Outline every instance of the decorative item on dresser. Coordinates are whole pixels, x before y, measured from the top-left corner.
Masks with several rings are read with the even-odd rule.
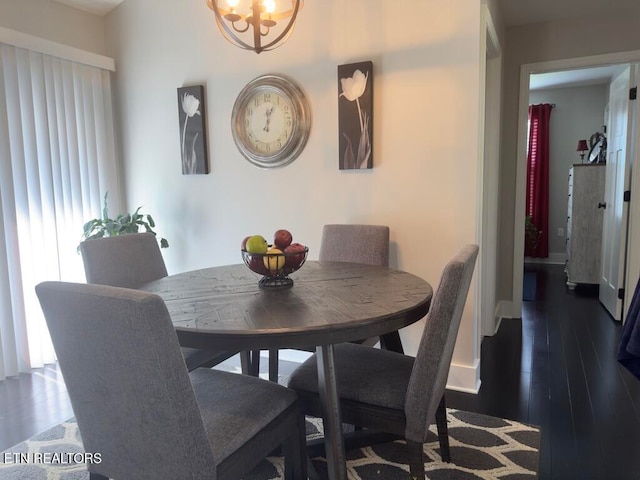
[[[591,135],[589,142],[590,148],[589,155],[588,159],[589,163],[606,163],[607,141],[606,135],[600,132],[596,132]]]
[[[576,164],[571,167],[569,174],[567,228],[567,261],[566,265],[567,285],[570,289],[574,289],[577,284],[598,284],[600,277],[600,266],[603,220],[603,209],[607,207],[604,199],[605,177],[605,164]]]
[[[581,163],[584,163],[584,159],[585,153],[589,148],[587,144],[587,139],[583,139],[578,141],[578,144],[576,150],[578,152],[580,152]]]

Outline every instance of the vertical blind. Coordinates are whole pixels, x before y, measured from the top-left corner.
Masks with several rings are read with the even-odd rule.
[[[109,198],[119,203],[120,191],[116,157],[112,103],[109,71],[5,44],[0,44],[0,379],[53,362],[55,357],[44,319],[34,290],[35,284],[46,280],[85,281],[81,258],[76,250],[85,221],[100,216],[102,195],[108,191]]]

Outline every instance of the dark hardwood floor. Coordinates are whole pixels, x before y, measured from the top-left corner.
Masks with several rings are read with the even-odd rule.
[[[478,395],[447,391],[448,407],[478,412],[540,426],[542,430],[539,479],[599,479],[613,480],[640,479],[640,382],[616,362],[615,355],[622,326],[612,320],[591,291],[570,292],[566,289],[563,269],[559,266],[526,266],[537,273],[537,296],[535,302],[524,302],[523,320],[503,320],[497,335],[483,339],[481,369],[482,385]],[[61,376],[55,365],[0,382],[0,452],[72,416],[71,410]],[[285,374],[294,364],[280,366],[281,373]]]
[[[482,384],[478,395],[447,392],[448,406],[515,420],[540,426],[542,431],[539,471],[539,479],[640,479],[640,382],[616,362],[615,356],[622,326],[611,318],[599,302],[594,289],[579,289],[572,293],[566,289],[563,266],[530,266],[526,268],[537,272],[537,296],[535,302],[523,302],[523,320],[504,320],[495,336],[484,338],[482,345],[481,376]]]

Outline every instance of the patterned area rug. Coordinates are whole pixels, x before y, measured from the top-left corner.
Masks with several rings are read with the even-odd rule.
[[[452,463],[440,462],[438,439],[433,425],[424,449],[427,459],[426,468],[428,480],[513,479],[536,479],[540,436],[539,428],[503,419],[449,409],[448,420]],[[88,480],[89,476],[82,462],[83,447],[76,422],[72,419],[48,430],[0,454],[0,480]],[[403,442],[397,441],[347,452],[348,480],[405,480],[408,476],[407,457]],[[283,478],[283,460],[279,457],[271,457],[258,465],[244,480],[278,480]],[[322,436],[322,423],[320,419],[307,418],[307,438],[316,438]],[[321,480],[326,478],[325,459],[316,457],[313,462]]]

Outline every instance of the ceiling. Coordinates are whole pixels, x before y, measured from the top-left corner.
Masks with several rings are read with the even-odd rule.
[[[531,24],[582,18],[588,17],[593,18],[614,11],[625,11],[632,15],[640,16],[640,0],[497,0],[504,22],[509,27],[514,27]],[[532,75],[530,77],[530,90],[591,85],[606,84],[621,70],[621,65],[600,67]]]
[[[583,17],[592,17],[618,10],[627,10],[636,14],[640,14],[640,1],[636,0],[497,0],[506,26],[515,26],[559,20],[577,19]]]
[[[529,24],[574,18],[597,16],[613,10],[632,10],[640,16],[640,0],[497,0],[506,26],[519,26]],[[609,81],[618,68],[611,66],[535,75],[531,76],[530,90],[583,85],[603,84]],[[60,3],[92,13],[103,16],[123,2],[125,0],[54,0]]]
[[[536,90],[554,88],[609,84],[612,79],[624,68],[620,65],[605,66],[547,73],[530,75],[530,90]]]
[[[106,14],[114,8],[118,6],[124,0],[54,0],[56,1],[78,9],[102,16]]]
[[[636,0],[511,0],[498,0],[505,24],[509,26],[514,26],[558,20],[598,15],[613,10],[626,9],[640,11],[640,2]],[[54,0],[64,4],[99,15],[104,15],[120,4],[124,0]]]
[[[636,0],[498,0],[506,26],[513,26],[591,16],[596,16],[612,10],[628,9],[640,13],[640,2]],[[104,15],[124,1],[125,0],[54,0],[64,4],[99,15]]]

